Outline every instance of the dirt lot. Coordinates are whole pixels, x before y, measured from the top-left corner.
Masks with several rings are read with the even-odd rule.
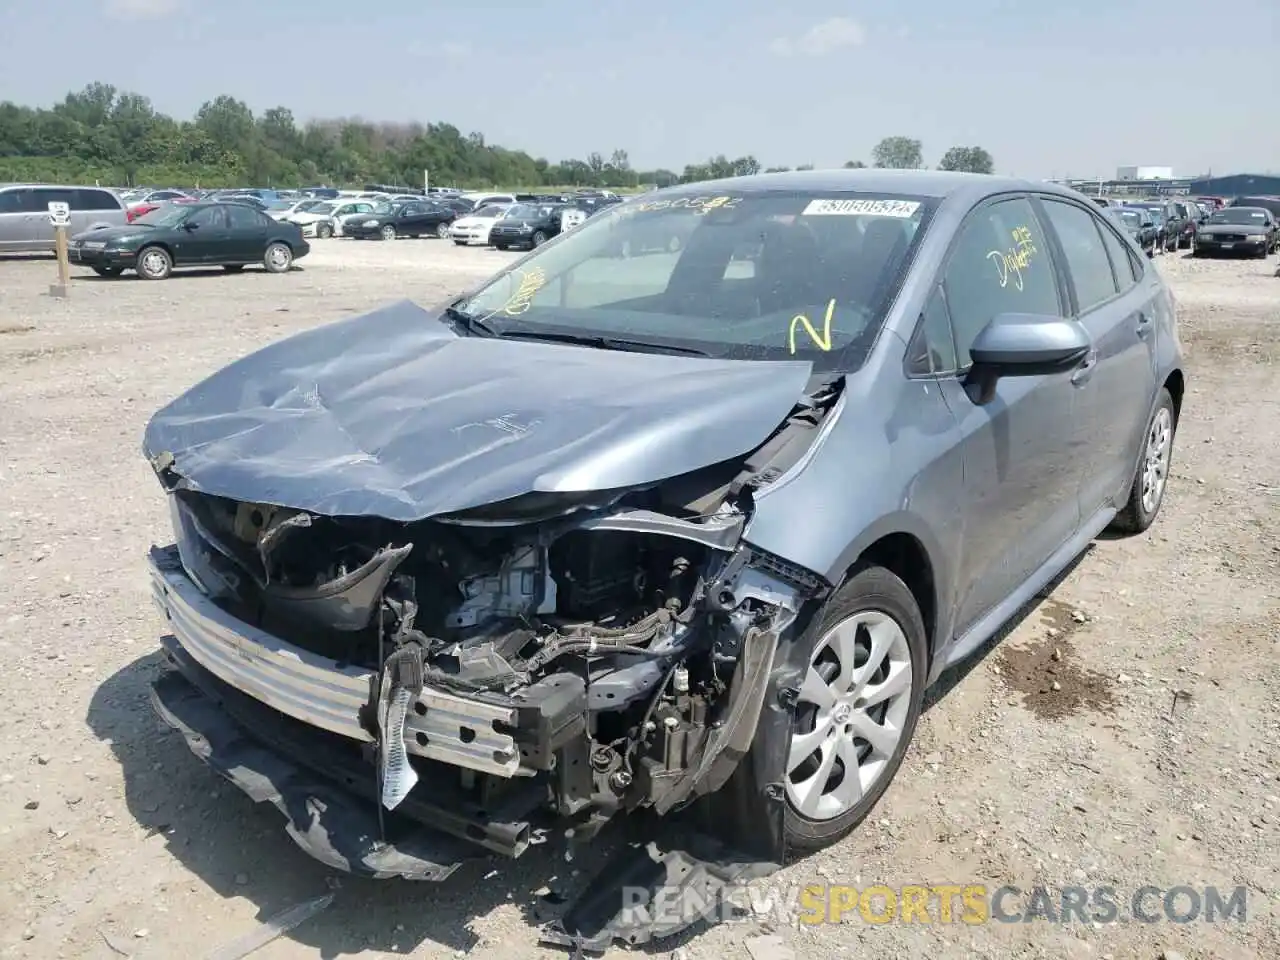
[[[1280,283],[1274,261],[1200,262],[1177,255],[1158,260],[1180,300],[1190,382],[1165,513],[1148,536],[1099,543],[1002,644],[936,693],[899,778],[869,822],[839,847],[794,865],[762,886],[755,918],[652,948],[660,956],[735,958],[1155,958],[1167,949],[1190,959],[1280,957],[1280,357]],[[216,949],[283,909],[326,892],[326,871],[286,839],[278,815],[218,780],[152,717],[147,698],[161,624],[150,603],[143,561],[148,546],[169,536],[162,495],[138,449],[148,414],[198,378],[268,340],[404,296],[432,305],[505,261],[505,255],[424,241],[371,244],[330,240],[289,276],[206,274],[156,284],[77,277],[69,304],[43,296],[55,270],[51,260],[0,259],[0,695],[0,957],[168,958]],[[476,863],[441,885],[343,880],[331,906],[253,957],[552,957],[534,944],[532,924],[585,879],[536,849],[514,865]],[[838,927],[783,923],[762,901],[803,884],[951,884],[1116,887],[1122,910],[1139,887],[1248,888],[1246,922],[869,924],[855,910]]]

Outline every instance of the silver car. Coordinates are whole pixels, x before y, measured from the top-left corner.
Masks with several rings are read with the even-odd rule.
[[[154,701],[204,762],[286,816],[290,837],[326,863],[373,876],[445,877],[468,855],[520,856],[544,829],[581,844],[621,811],[696,812],[709,837],[637,850],[649,873],[612,862],[589,888],[595,905],[624,902],[620,885],[654,880],[689,895],[691,921],[711,888],[836,842],[866,817],[900,768],[930,684],[989,640],[1106,529],[1134,535],[1151,525],[1162,505],[1186,383],[1172,297],[1133,240],[1087,197],[1053,185],[962,173],[862,170],[749,176],[656,191],[603,212],[543,245],[436,315],[404,302],[275,343],[203,381],[153,416],[143,443],[171,506],[174,543],[152,551],[151,587],[171,633],[162,643],[175,669],[156,681]],[[657,932],[636,904],[589,925],[576,913],[546,936],[582,948],[644,941]],[[643,239],[680,235],[678,250]]]
[[[53,202],[68,203],[71,213],[70,236],[100,227],[123,226],[128,222],[125,206],[113,191],[99,187],[8,184],[0,186],[0,252],[30,252],[49,251],[54,248],[55,233],[49,217],[49,204]]]

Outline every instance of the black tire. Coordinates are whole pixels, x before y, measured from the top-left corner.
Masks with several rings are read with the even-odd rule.
[[[819,642],[834,625],[859,613],[874,611],[889,615],[902,630],[909,652],[912,680],[901,736],[882,773],[858,803],[831,819],[815,820],[802,815],[787,798],[784,802],[783,830],[786,849],[803,855],[827,847],[845,837],[869,814],[895,776],[909,746],[922,708],[928,662],[927,635],[919,606],[906,584],[887,568],[866,565],[854,571],[829,599],[820,615],[814,618],[796,644],[806,666],[817,651]],[[751,750],[734,777],[760,780],[761,770],[770,782],[780,778],[785,782],[788,772],[771,769],[768,759],[760,755],[762,738],[757,731]],[[737,830],[759,831],[759,821],[750,815],[734,819]],[[804,704],[799,703],[792,721],[792,737],[807,719]],[[732,779],[725,789],[735,789]]]
[[[293,266],[293,250],[284,242],[273,242],[267,246],[264,255],[263,264],[267,272],[279,274],[287,273]]]
[[[454,240],[455,245],[460,246],[467,246],[466,241],[460,240]]]
[[[243,271],[245,265],[241,264],[231,264],[229,265],[223,265],[223,269],[227,272],[232,273],[237,273]]]
[[[334,232],[332,227],[326,223],[322,223],[316,227],[316,234],[318,239],[328,239],[332,237]]]
[[[117,267],[103,267],[97,266],[92,268],[97,275],[106,278],[115,278],[120,276],[123,272],[123,268]]]
[[[384,241],[392,241],[397,239],[397,233],[396,229],[393,225],[387,224],[382,227],[379,232],[379,238]]]
[[[438,223],[435,234],[438,239],[449,239],[450,224],[447,222]]]
[[[1140,534],[1151,526],[1159,512],[1166,492],[1178,422],[1176,409],[1170,393],[1166,388],[1162,388],[1156,406],[1149,419],[1143,438],[1143,444],[1125,505],[1112,521],[1109,528],[1115,532],[1128,535]],[[1161,416],[1168,416],[1169,427],[1168,448],[1164,463],[1164,477],[1158,493],[1150,507],[1144,502],[1144,480],[1149,459],[1150,440]]]
[[[508,245],[502,244],[494,244],[495,249],[506,252],[509,248]]]
[[[139,276],[148,280],[165,280],[171,275],[173,267],[172,258],[167,251],[160,247],[152,245],[141,248],[137,255],[135,268]]]
[[[531,248],[537,248],[547,241],[547,234],[543,231],[539,230],[534,233],[531,238]]]

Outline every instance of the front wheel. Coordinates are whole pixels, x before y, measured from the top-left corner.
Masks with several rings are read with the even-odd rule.
[[[443,222],[437,225],[436,232],[437,239],[448,239],[450,234],[450,224]]]
[[[548,240],[547,234],[544,231],[539,230],[532,235],[531,242],[531,246],[536,249]]]
[[[467,246],[466,242],[462,240],[458,240],[454,240],[455,245],[460,246]]]
[[[927,671],[927,635],[918,603],[905,583],[889,569],[868,565],[855,573],[832,595],[824,613],[797,643],[809,644],[808,665],[800,684],[782,776],[785,799],[784,830],[787,847],[808,853],[829,846],[848,834],[868,815],[895,776],[911,740],[921,711]]]
[[[394,241],[397,237],[397,232],[395,227],[391,225],[384,225],[380,231],[380,238],[384,241]]]
[[[1110,525],[1114,531],[1126,534],[1138,534],[1148,529],[1154,521],[1162,505],[1170,467],[1177,416],[1172,398],[1167,388],[1161,388],[1156,407],[1149,420],[1141,456],[1136,469],[1127,501]]]
[[[283,243],[275,242],[267,247],[263,260],[265,268],[268,272],[280,274],[288,272],[292,265],[293,256],[290,247]]]
[[[92,267],[93,271],[98,275],[102,277],[109,278],[119,277],[122,272],[122,268],[118,267]]]
[[[326,223],[321,223],[316,229],[316,235],[318,239],[327,239],[332,237],[334,232],[333,227]]]
[[[140,277],[149,280],[162,280],[170,277],[173,267],[173,262],[171,257],[163,248],[152,246],[143,248],[138,255],[136,269]]]

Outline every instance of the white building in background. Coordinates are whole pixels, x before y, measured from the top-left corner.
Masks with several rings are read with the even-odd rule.
[[[1165,180],[1174,179],[1173,167],[1169,166],[1122,166],[1117,168],[1116,179],[1121,181],[1136,180]]]

